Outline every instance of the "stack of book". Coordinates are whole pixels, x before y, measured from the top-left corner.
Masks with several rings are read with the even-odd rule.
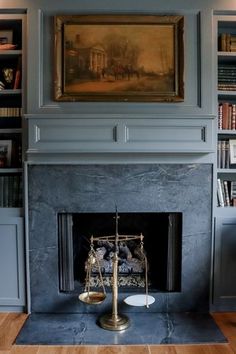
[[[0,107],[0,117],[21,117],[22,113],[22,108],[14,107]]]
[[[221,169],[226,169],[230,168],[230,153],[229,140],[220,140],[218,141],[217,150],[217,167]]]
[[[236,35],[234,34],[226,33],[222,33],[219,37],[219,50],[222,51],[228,52],[232,52],[236,51]]]
[[[219,64],[218,67],[218,90],[228,90],[226,91],[236,90],[236,65],[232,64],[227,65],[223,64]]]
[[[218,129],[221,130],[235,130],[236,128],[236,104],[232,104],[228,102],[222,102],[224,103],[219,103],[218,108]]]
[[[15,207],[22,207],[22,177],[19,175],[0,175],[0,207],[10,207],[14,208]]]
[[[217,192],[218,206],[222,207],[229,206],[236,206],[236,181],[229,181],[225,180],[217,179]]]

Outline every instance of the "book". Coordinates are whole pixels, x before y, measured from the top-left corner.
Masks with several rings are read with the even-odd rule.
[[[222,105],[222,129],[229,129],[229,102],[224,102]]]
[[[14,83],[13,88],[14,89],[19,89],[21,86],[21,80],[22,60],[21,56],[19,56],[16,70]]]
[[[221,130],[223,129],[222,125],[223,121],[223,106],[221,102],[218,106],[218,129]]]
[[[229,192],[228,181],[224,180],[223,183],[224,191],[225,199],[224,204],[225,202],[225,206],[229,206],[231,205],[230,200],[230,196]]]
[[[231,125],[231,129],[234,130],[236,129],[236,104],[232,104],[232,114]]]
[[[225,206],[223,193],[221,181],[218,177],[217,182],[217,190],[218,204],[220,207],[224,207]]]

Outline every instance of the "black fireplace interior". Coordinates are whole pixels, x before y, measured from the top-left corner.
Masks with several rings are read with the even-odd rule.
[[[182,213],[152,213],[119,213],[119,220],[118,231],[119,235],[139,235],[142,233],[144,237],[144,247],[148,262],[148,278],[149,288],[151,291],[172,292],[181,292],[181,268],[182,234]],[[80,290],[84,286],[85,280],[85,265],[90,247],[90,239],[92,235],[95,237],[115,235],[115,224],[114,213],[85,213],[63,214],[58,214],[59,226],[59,256],[60,291]],[[132,286],[126,285],[121,287],[120,291],[132,291]],[[103,277],[110,277],[111,273],[107,273],[102,269]],[[132,246],[130,247],[131,254],[133,252]],[[69,271],[69,283],[68,280],[68,269]],[[137,248],[140,242],[137,241]],[[73,264],[70,263],[73,257]],[[118,274],[125,277],[125,274]],[[138,274],[134,274],[134,279]],[[144,278],[144,270],[142,275]],[[70,242],[67,241],[71,238]]]

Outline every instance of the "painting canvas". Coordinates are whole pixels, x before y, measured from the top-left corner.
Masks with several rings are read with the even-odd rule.
[[[55,16],[55,99],[67,101],[82,100],[99,101],[183,101],[184,97],[183,78],[183,17],[179,16],[117,16]]]

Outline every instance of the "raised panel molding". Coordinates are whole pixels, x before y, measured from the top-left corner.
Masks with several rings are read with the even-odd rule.
[[[23,218],[19,217],[1,217],[0,220],[0,282],[2,286],[0,290],[0,305],[11,306],[25,306],[25,295],[24,290],[25,286],[24,271],[24,249],[23,226]]]
[[[87,153],[112,153],[116,152],[127,153],[182,153],[186,154],[203,153],[208,153],[214,150],[212,137],[213,117],[207,117],[199,119],[186,118],[140,119],[115,119],[113,118],[109,119],[75,118],[59,119],[47,117],[29,118],[29,143],[28,154],[38,155],[36,154]]]
[[[57,125],[46,122],[42,124],[35,124],[34,129],[35,143],[45,144],[49,143],[50,144],[63,143],[66,149],[66,144],[69,144],[69,148],[75,149],[73,148],[75,147],[70,145],[79,142],[96,143],[115,142],[117,134],[117,127],[113,125],[106,124],[90,126],[86,124],[76,124],[72,122],[71,124],[65,124],[65,122]]]
[[[155,143],[165,145],[167,151],[171,149],[171,146],[175,148],[177,144],[181,144],[182,147],[187,144],[191,144],[191,149],[193,149],[194,144],[197,144],[196,148],[200,148],[200,144],[207,143],[206,137],[207,135],[207,127],[205,124],[204,126],[200,124],[191,126],[187,125],[179,124],[173,124],[173,126],[170,126],[154,124],[149,126],[143,124],[139,125],[126,125],[126,143],[146,143]]]
[[[236,246],[235,230],[236,226],[236,217],[216,217],[215,220],[215,229],[214,252],[214,275],[213,273],[214,285],[213,301],[212,310],[215,311],[236,311],[236,277],[234,271],[236,264],[235,252]]]

